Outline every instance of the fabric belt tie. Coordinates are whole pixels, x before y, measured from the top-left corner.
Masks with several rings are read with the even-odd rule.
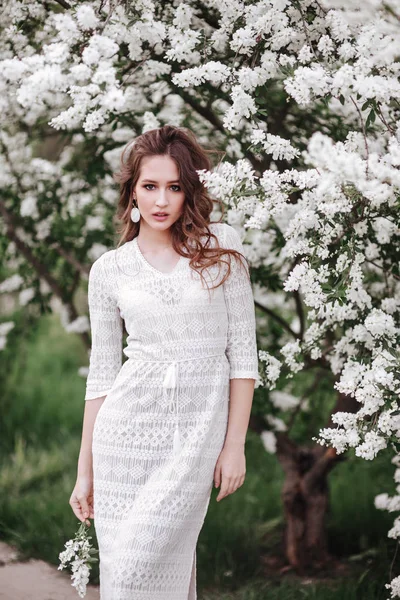
[[[178,363],[174,361],[167,367],[163,382],[164,393],[167,397],[167,389],[172,389],[171,396],[168,406],[172,413],[175,409],[176,419],[173,440],[173,456],[179,453],[181,446],[179,427],[178,400],[177,387],[178,389]]]

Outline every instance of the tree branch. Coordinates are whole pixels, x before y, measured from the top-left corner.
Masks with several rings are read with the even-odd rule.
[[[58,244],[59,243],[53,242],[55,243],[50,244],[50,248],[52,248],[79,272],[84,275],[88,275],[90,270],[90,265],[89,267],[79,262],[75,257],[71,255]]]
[[[53,0],[56,2],[62,6],[62,7],[66,9],[70,9],[71,7],[71,5],[65,0]]]
[[[225,130],[221,121],[211,110],[203,106],[192,96],[182,88],[176,85],[169,79],[169,84],[173,91],[179,95],[188,105],[211,124],[219,131],[224,132]]]
[[[302,304],[299,292],[296,289],[293,293],[296,305],[296,308],[300,323],[300,331],[298,336],[301,340],[303,339],[305,326],[304,321],[304,315],[303,304]]]
[[[56,280],[49,272],[47,268],[34,254],[29,246],[22,240],[18,236],[15,231],[17,225],[15,217],[8,211],[3,201],[0,199],[0,212],[6,225],[6,235],[16,246],[27,261],[35,270],[38,274],[49,286],[53,292],[62,302],[67,307],[70,320],[73,321],[79,316],[74,306]],[[87,332],[80,333],[86,347],[90,347],[90,341]]]
[[[275,320],[292,336],[297,340],[299,336],[291,329],[289,325],[281,316],[277,314],[267,307],[266,307],[257,301],[255,301],[255,306],[270,316]]]

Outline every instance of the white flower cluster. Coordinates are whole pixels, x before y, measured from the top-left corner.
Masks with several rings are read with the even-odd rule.
[[[265,362],[265,378],[262,382],[264,386],[272,390],[276,387],[276,382],[279,378],[281,371],[281,362],[273,356],[267,352],[259,349],[259,359]]]
[[[65,544],[65,550],[59,554],[60,563],[57,570],[62,570],[68,566],[71,568],[72,573],[71,577],[72,581],[71,585],[76,588],[80,599],[86,596],[86,587],[89,581],[89,576],[91,567],[91,563],[98,562],[98,559],[92,555],[98,553],[98,550],[91,545],[91,536],[87,536],[87,525],[82,522],[73,539],[68,540]]]
[[[2,350],[6,347],[7,343],[7,334],[15,327],[15,323],[12,321],[5,321],[1,323],[0,324],[0,350]]]

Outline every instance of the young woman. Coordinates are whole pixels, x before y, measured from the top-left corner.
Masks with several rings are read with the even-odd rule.
[[[254,305],[247,261],[237,231],[226,223],[209,221],[213,204],[195,170],[211,168],[207,154],[189,129],[167,126],[144,133],[125,149],[121,157],[119,214],[123,233],[118,247],[108,251],[95,261],[90,271],[88,293],[92,340],[81,446],[76,484],[69,502],[78,519],[94,518],[99,547],[101,600],[196,600],[196,544],[208,507],[213,483],[220,488],[217,501],[234,492],[245,481],[245,442],[258,367]],[[123,324],[128,334],[123,352],[127,358],[122,365]]]

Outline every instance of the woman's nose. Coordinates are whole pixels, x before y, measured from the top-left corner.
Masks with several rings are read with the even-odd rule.
[[[166,192],[163,192],[161,191],[158,198],[156,202],[157,206],[161,206],[164,207],[168,205],[167,197],[166,196]]]

